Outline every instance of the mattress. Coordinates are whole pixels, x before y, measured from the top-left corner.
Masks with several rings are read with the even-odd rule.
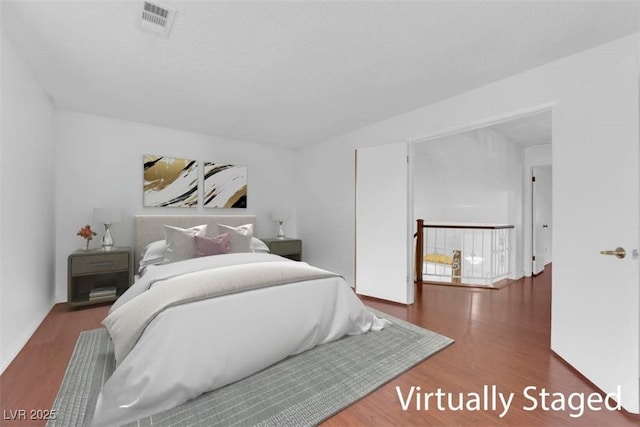
[[[216,389],[251,375],[285,358],[350,334],[359,334],[383,328],[389,322],[378,318],[363,305],[342,277],[330,277],[322,279],[279,285],[202,300],[167,308],[150,322],[134,347],[119,364],[99,395],[93,421],[93,425],[102,426],[122,424],[172,408],[207,391]],[[222,265],[257,262],[294,262],[274,255],[248,253],[216,256],[208,260],[200,259],[177,262],[172,266],[159,266],[142,276],[114,307],[114,311],[142,293],[153,284],[149,277],[170,276],[176,271],[185,272],[189,263],[212,268]]]

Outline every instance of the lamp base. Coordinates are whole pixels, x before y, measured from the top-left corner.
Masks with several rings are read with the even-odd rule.
[[[278,221],[279,223],[279,229],[277,237],[279,239],[284,239],[285,237],[283,229],[283,221]]]
[[[102,238],[101,244],[101,248],[106,251],[112,250],[114,246],[114,242],[112,237],[110,233],[110,228],[111,224],[104,224],[105,228],[105,232]]]

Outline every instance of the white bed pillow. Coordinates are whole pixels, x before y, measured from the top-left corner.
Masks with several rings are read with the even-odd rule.
[[[205,225],[194,226],[188,229],[184,229],[177,227],[165,225],[166,250],[165,255],[165,263],[180,261],[197,257],[194,236],[205,236],[207,227],[206,223]]]
[[[252,244],[253,252],[260,253],[270,253],[269,247],[261,240],[253,236],[252,240]]]
[[[220,233],[229,232],[231,239],[231,253],[240,253],[253,252],[252,246],[253,230],[253,224],[247,224],[236,227],[229,226],[221,224],[218,224],[218,229]]]
[[[139,263],[139,268],[138,272],[143,275],[146,267],[150,265],[154,265],[163,264],[165,261],[166,244],[166,240],[161,240],[149,243],[143,250],[141,259]]]

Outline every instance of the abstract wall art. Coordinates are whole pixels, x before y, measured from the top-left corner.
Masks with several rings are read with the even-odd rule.
[[[205,162],[203,170],[204,178],[204,206],[211,208],[247,208],[247,167],[234,165],[209,162]]]
[[[196,207],[198,199],[198,185],[197,162],[193,160],[153,155],[144,155],[143,163],[144,167],[143,198],[144,207]]]

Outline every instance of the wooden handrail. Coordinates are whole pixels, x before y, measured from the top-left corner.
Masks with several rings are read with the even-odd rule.
[[[420,285],[423,281],[423,270],[425,229],[433,228],[434,229],[484,229],[488,230],[509,229],[513,229],[515,225],[479,224],[425,224],[424,219],[416,219],[416,231],[414,235],[416,239],[415,260],[415,282]],[[456,275],[461,276],[461,265],[460,261],[461,255],[459,251],[454,251],[454,259],[457,255],[457,270]]]
[[[423,279],[423,271],[424,237],[424,219],[417,219],[417,230],[415,235],[416,239],[415,264],[416,277],[415,280],[418,284],[421,284]]]
[[[514,228],[514,225],[492,225],[470,224],[426,224],[422,223],[424,228],[433,228],[456,229],[510,229]]]

